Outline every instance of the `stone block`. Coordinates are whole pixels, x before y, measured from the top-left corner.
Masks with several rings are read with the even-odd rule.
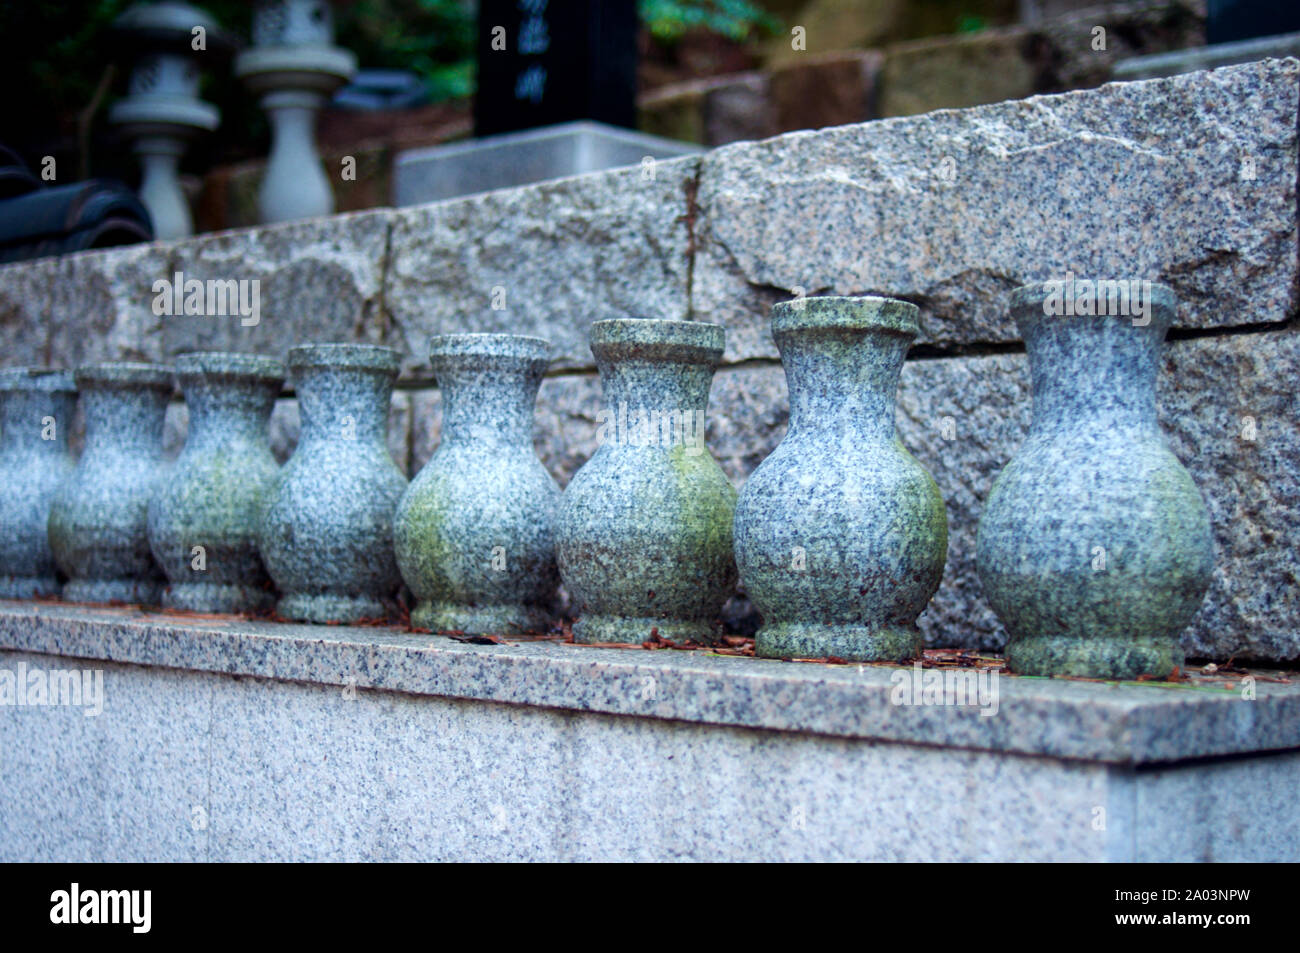
[[[688,211],[698,160],[690,157],[635,168],[594,174],[395,211],[384,297],[395,337],[405,345],[408,375],[428,381],[428,338],[434,334],[479,331],[531,334],[548,338],[554,346],[553,369],[591,368],[595,365],[587,344],[590,323],[601,318],[631,316],[681,319],[687,317],[691,246]]]
[[[186,281],[258,281],[258,323],[246,325],[240,314],[168,315],[161,318],[165,353],[172,355],[196,349],[261,353],[282,358],[292,346],[309,343],[348,343],[389,344],[390,334],[382,303],[390,211],[378,210],[208,235],[176,243],[167,272],[153,276],[174,281],[174,271],[182,273]]]
[[[922,343],[943,347],[1016,340],[1005,295],[1019,284],[1074,275],[1155,279],[1172,286],[1180,298],[1179,326],[1200,328],[1282,322],[1297,310],[1296,126],[1300,92],[1300,61],[1264,61],[1205,73],[838,128],[722,147],[701,160],[691,301],[692,316],[728,327],[728,361],[777,356],[767,326],[769,305],[794,294],[881,294],[905,298],[921,306]]]

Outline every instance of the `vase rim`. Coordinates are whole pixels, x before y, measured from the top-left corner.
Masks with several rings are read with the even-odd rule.
[[[73,373],[63,369],[32,366],[20,366],[0,369],[0,392],[29,392],[76,393],[77,387]]]
[[[137,362],[105,362],[78,367],[73,374],[79,389],[91,385],[113,385],[130,386],[169,391],[173,389],[173,368],[166,365]]]
[[[591,350],[625,347],[669,348],[672,352],[671,359],[686,362],[715,363],[721,358],[725,344],[725,329],[720,325],[711,323],[670,319],[636,318],[615,318],[596,321],[591,325],[590,342]]]
[[[1132,319],[1131,306],[1122,313],[1080,314],[1074,312],[1054,314],[1048,312],[1048,303],[1054,296],[1063,302],[1072,290],[1077,301],[1080,284],[1086,283],[1095,291],[1101,282],[1112,282],[1132,288],[1133,284],[1140,281],[1142,293],[1148,296],[1152,310],[1163,312],[1171,322],[1177,311],[1177,294],[1171,287],[1157,282],[1141,279],[1094,278],[1087,276],[1072,276],[1065,280],[1057,279],[1028,283],[1011,290],[1009,298],[1009,310],[1018,319],[1033,317],[1035,312],[1045,319],[1096,318],[1111,317],[1127,321]],[[1110,286],[1106,285],[1105,290],[1110,291]]]
[[[880,296],[813,296],[775,303],[771,311],[771,327],[774,335],[814,329],[875,330],[895,333],[914,338],[921,332],[918,321],[919,309],[915,304],[898,299]]]
[[[429,359],[435,362],[441,358],[452,357],[499,357],[549,361],[551,350],[550,340],[536,336],[488,332],[470,332],[436,335],[429,339]]]
[[[184,353],[176,357],[176,370],[178,377],[223,376],[266,382],[283,382],[286,375],[286,365],[279,359],[261,355],[232,352],[206,352],[198,351]]]
[[[295,346],[289,350],[287,363],[290,368],[344,368],[375,371],[396,375],[400,367],[399,353],[395,349],[377,345],[324,343]]]

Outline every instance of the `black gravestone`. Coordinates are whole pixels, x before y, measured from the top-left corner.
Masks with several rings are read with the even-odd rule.
[[[1229,42],[1300,31],[1300,5],[1293,0],[1210,0],[1206,31],[1206,43],[1211,44]]]
[[[480,136],[587,119],[635,129],[637,15],[635,0],[480,0],[477,52],[478,78],[475,105],[475,133]]]

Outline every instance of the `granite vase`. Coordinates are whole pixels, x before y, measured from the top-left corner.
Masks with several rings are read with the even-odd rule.
[[[76,387],[71,373],[37,368],[16,368],[0,371],[0,598],[19,599],[59,595],[61,587],[48,539],[47,525],[51,504],[58,489],[75,467],[68,451],[67,436],[76,402]]]
[[[580,643],[640,643],[655,636],[676,642],[711,642],[719,635],[717,619],[737,580],[731,537],[736,493],[704,444],[705,415],[713,374],[723,352],[724,330],[720,326],[695,322],[619,318],[594,323],[590,340],[602,383],[604,406],[598,415],[597,450],[573,478],[563,495],[557,531],[557,559],[577,619],[572,632]]]
[[[170,581],[161,598],[165,607],[202,612],[239,613],[269,610],[275,597],[257,547],[257,530],[265,499],[279,469],[270,449],[267,423],[285,378],[284,365],[278,360],[246,354],[192,353],[177,358],[177,377],[190,414],[185,445],[169,478],[152,498],[148,513],[149,540],[154,557]]]
[[[1133,299],[1097,295],[1094,283],[1072,281],[1025,286],[1012,293],[1011,309],[1027,348],[1032,383],[1033,419],[1027,439],[995,481],[982,513],[977,534],[977,568],[986,597],[1008,633],[1007,660],[1011,671],[1032,675],[1067,675],[1112,679],[1169,675],[1184,660],[1177,636],[1197,612],[1212,576],[1213,546],[1207,508],[1190,476],[1168,447],[1157,422],[1155,387],[1162,343],[1175,314],[1175,297],[1167,287],[1135,282]]]
[[[258,544],[265,566],[282,594],[275,611],[286,619],[347,623],[391,616],[401,580],[393,549],[393,515],[408,482],[387,451],[386,430],[393,385],[399,366],[398,353],[388,348],[363,345],[326,344],[295,347],[289,351],[288,366],[302,415],[299,442],[268,493],[258,532]]]
[[[75,373],[85,424],[83,452],[73,472],[54,497],[49,516],[48,539],[58,565],[68,578],[62,597],[71,602],[120,602],[156,605],[164,578],[151,553],[148,537],[147,514],[149,502],[166,475],[162,444],[166,408],[173,390],[172,370],[165,366],[129,363],[106,363],[79,368]]]
[[[917,656],[923,647],[916,621],[940,584],[947,553],[947,523],[944,503],[934,479],[898,440],[894,423],[897,385],[907,351],[918,332],[916,306],[886,297],[815,297],[777,304],[772,311],[772,333],[780,351],[790,393],[790,420],[785,438],[749,477],[739,498],[735,521],[735,547],[742,585],[764,622],[756,634],[756,654],[766,657],[834,657],[856,661],[899,661]]]
[[[441,444],[401,499],[395,522],[396,555],[403,578],[419,602],[411,614],[412,625],[432,630],[485,634],[545,631],[549,626],[559,579],[555,561],[554,526],[560,498],[559,487],[537,458],[532,441],[534,407],[542,376],[549,362],[549,342],[539,338],[502,334],[460,334],[433,337],[429,354],[444,407]]]

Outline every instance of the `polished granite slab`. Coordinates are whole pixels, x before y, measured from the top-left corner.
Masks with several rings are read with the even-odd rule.
[[[585,712],[1138,766],[1205,758],[1300,749],[1300,679],[1274,672],[1196,678],[1182,682],[1110,683],[986,674],[984,687],[993,693],[980,704],[927,703],[920,688],[929,672],[882,665],[834,665],[725,656],[708,652],[579,646],[556,639],[482,644],[379,626],[314,626],[230,617],[151,612],[128,607],[87,607],[53,603],[0,602],[0,650],[333,686]]]

